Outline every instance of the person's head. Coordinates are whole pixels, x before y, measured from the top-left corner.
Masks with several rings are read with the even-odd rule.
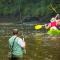
[[[51,18],[50,22],[53,22],[57,20],[53,17],[54,18]]]
[[[18,29],[13,29],[13,35],[17,35],[18,33]]]

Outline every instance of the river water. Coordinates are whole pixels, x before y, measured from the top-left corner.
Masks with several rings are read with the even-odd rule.
[[[30,32],[28,33],[26,32],[28,31],[24,32],[24,36],[26,43],[26,55],[24,56],[24,60],[60,60],[60,36],[50,36],[46,34],[38,32],[32,32],[34,33]],[[0,32],[0,60],[8,60],[8,52],[9,50],[8,45],[8,41],[9,37],[13,34],[11,34],[11,29],[13,29],[13,27],[10,28],[9,26],[7,27],[1,27]],[[20,35],[22,31],[20,29]],[[19,30],[19,27],[15,27],[18,28]],[[9,31],[8,29],[9,27]],[[22,36],[21,35],[21,37],[22,37]]]

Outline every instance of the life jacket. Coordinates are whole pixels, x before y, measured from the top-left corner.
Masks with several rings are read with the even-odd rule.
[[[51,27],[55,26],[56,28],[57,24],[55,20],[54,22],[51,22]]]

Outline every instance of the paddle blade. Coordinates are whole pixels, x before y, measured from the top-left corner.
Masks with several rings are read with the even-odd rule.
[[[42,28],[42,25],[35,25],[35,30],[38,30]]]

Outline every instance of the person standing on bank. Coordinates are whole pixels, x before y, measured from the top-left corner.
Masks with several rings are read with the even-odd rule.
[[[10,39],[9,37],[9,46],[11,54],[11,56],[10,60],[23,60],[24,51],[25,49],[25,45],[26,45],[24,40],[18,37],[18,29],[13,29],[13,35]]]

